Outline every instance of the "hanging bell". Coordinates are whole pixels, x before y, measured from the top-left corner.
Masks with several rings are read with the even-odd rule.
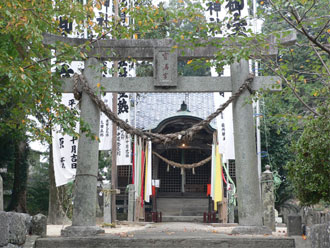
[[[167,164],[167,172],[169,172],[170,168],[169,169],[169,164]]]
[[[192,168],[192,174],[195,175],[195,168]]]

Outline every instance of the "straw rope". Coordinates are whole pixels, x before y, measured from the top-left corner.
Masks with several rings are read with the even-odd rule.
[[[165,134],[160,134],[148,132],[144,132],[143,130],[130,126],[130,125],[116,116],[111,110],[103,101],[89,86],[86,78],[82,75],[74,74],[74,86],[75,96],[79,96],[82,94],[78,90],[78,84],[80,83],[84,92],[88,94],[93,101],[106,116],[114,123],[129,134],[138,136],[144,139],[149,139],[155,143],[168,143],[173,142],[177,140],[184,139],[191,139],[193,135],[205,127],[216,117],[226,109],[226,107],[240,96],[244,90],[249,88],[249,84],[253,81],[255,75],[250,74],[240,88],[223,104],[213,113],[205,119],[189,128],[175,133]]]
[[[211,156],[207,157],[207,158],[196,163],[188,164],[183,164],[172,161],[167,159],[156,152],[152,152],[153,154],[162,160],[169,165],[173,166],[174,167],[189,169],[195,168],[200,166],[204,165],[210,161],[211,161]]]

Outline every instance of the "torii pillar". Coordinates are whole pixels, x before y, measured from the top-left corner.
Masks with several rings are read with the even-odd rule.
[[[235,157],[236,179],[237,179],[239,224],[243,226],[262,226],[262,217],[260,192],[259,188],[260,188],[258,176],[256,147],[255,132],[255,128],[253,116],[253,105],[248,103],[250,95],[249,91],[245,90],[233,103],[232,109],[233,113],[234,142],[235,148]],[[248,77],[249,73],[249,66],[248,61],[242,60],[231,65],[231,80],[233,92],[236,92]]]
[[[73,210],[72,227],[71,225],[60,231],[62,236],[91,236],[105,232],[105,231],[96,225],[96,204],[97,190],[98,160],[98,150],[99,144],[97,139],[85,136],[87,135],[80,130],[80,134],[78,146],[78,163],[75,181],[75,189]],[[80,115],[84,122],[89,125],[91,133],[98,136],[99,134],[100,111],[98,107],[87,94],[83,90],[81,100],[81,111]],[[101,76],[99,61],[95,58],[91,58],[85,61],[85,68],[83,73],[92,89],[97,89],[97,84],[98,80]]]

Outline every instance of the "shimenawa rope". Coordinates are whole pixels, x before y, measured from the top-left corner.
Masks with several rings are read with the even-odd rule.
[[[175,133],[165,134],[160,134],[147,132],[143,132],[141,129],[135,128],[131,126],[124,121],[117,117],[111,110],[93,90],[89,86],[86,78],[82,75],[74,74],[74,85],[75,95],[79,96],[78,87],[79,81],[82,85],[82,90],[86,92],[89,96],[99,108],[111,121],[131,135],[136,135],[144,139],[151,139],[155,143],[169,143],[177,140],[184,139],[189,139],[196,133],[202,129],[206,126],[217,116],[222,112],[223,112],[226,107],[240,96],[244,90],[248,88],[250,83],[254,80],[254,75],[250,74],[240,88],[223,104],[213,113],[205,119],[189,128]]]
[[[183,164],[172,161],[169,160],[159,154],[155,152],[152,153],[162,160],[166,163],[170,165],[175,167],[189,169],[198,167],[203,165],[211,161],[211,156],[207,157],[206,159],[202,160],[197,163],[187,164]]]

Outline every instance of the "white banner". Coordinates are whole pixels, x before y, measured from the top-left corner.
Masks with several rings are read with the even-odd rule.
[[[112,123],[110,119],[102,112],[101,111],[100,120],[100,126],[99,135],[100,141],[99,146],[99,150],[111,150],[112,146]],[[112,93],[108,93],[102,98],[104,102],[104,103],[112,109]]]
[[[52,134],[53,154],[53,158],[55,178],[56,187],[66,184],[74,180],[76,172],[77,163],[78,145],[78,140],[68,135],[61,135],[61,126],[55,126]],[[62,103],[72,109],[77,107],[77,102],[74,98],[73,94],[63,94],[62,99]],[[79,122],[76,128],[76,132],[80,131],[79,130]]]
[[[144,200],[149,203],[150,201],[150,197],[152,194],[152,143],[153,142],[149,141],[147,143],[146,155],[145,180],[145,189]]]
[[[232,35],[245,35],[246,31],[249,27],[248,24],[244,18],[248,15],[248,9],[247,0],[237,1],[239,0],[225,0],[223,3],[211,1],[206,2],[205,15],[206,18],[209,23],[219,23],[223,21],[225,17],[229,18],[231,21],[227,23],[225,28],[215,34],[216,37],[222,37]],[[219,151],[223,156],[223,161],[230,159],[235,159],[234,141],[233,126],[232,105],[230,105],[216,118],[217,124]],[[214,95],[215,110],[222,104],[226,102],[232,94],[231,92],[216,92]],[[223,69],[222,76],[230,76],[230,67],[226,65]],[[211,67],[211,75],[215,77],[219,76],[214,67]]]
[[[76,173],[77,162],[78,148],[78,140],[68,135],[62,135],[60,126],[56,126],[53,131],[53,135],[52,139],[53,143],[53,153],[54,167],[56,187],[67,184],[69,182],[73,181]],[[102,112],[100,120],[100,131],[99,135],[100,141],[99,146],[99,150],[110,150],[112,142],[112,123]],[[73,94],[62,94],[62,104],[66,105],[69,109],[77,108],[78,101],[75,100]],[[106,104],[112,106],[112,94],[108,94],[102,98]],[[79,123],[77,123],[76,132],[79,132]]]
[[[223,156],[223,161],[230,159],[235,159],[234,140],[233,125],[232,104],[230,104],[221,114],[216,117],[218,136],[219,151]],[[226,102],[232,94],[231,92],[214,92],[214,96],[215,110],[222,104]],[[225,66],[224,71],[224,76],[229,76],[230,72],[229,66]],[[213,74],[212,69],[211,72]]]
[[[118,166],[123,165],[131,165],[131,140],[130,135],[126,133],[123,129],[117,127],[117,135],[116,139],[117,147],[117,164]],[[129,94],[125,93],[118,93],[117,109],[118,117],[127,123],[130,123],[130,109]]]
[[[117,166],[124,165],[132,165],[131,158],[131,136],[125,132],[125,131],[118,127],[117,130],[117,135],[116,139],[117,147]],[[117,113],[118,117],[127,123],[131,124],[130,121],[130,94],[121,92],[118,93],[117,106]],[[118,61],[118,70],[119,68],[118,75],[120,77],[136,77],[135,70],[135,66],[133,62],[129,61]]]
[[[248,7],[247,0],[225,0],[223,3],[211,1],[205,2],[205,17],[209,23],[219,23],[223,21],[225,17],[230,18],[226,21],[227,25],[223,26],[221,30],[216,32],[216,37],[221,37],[231,35],[246,35],[246,31],[250,27],[247,22],[244,18],[248,15]]]

